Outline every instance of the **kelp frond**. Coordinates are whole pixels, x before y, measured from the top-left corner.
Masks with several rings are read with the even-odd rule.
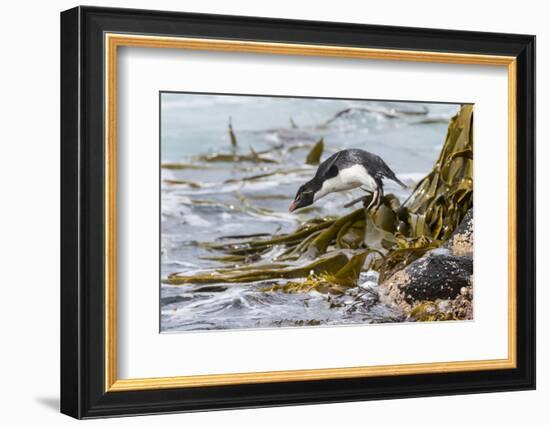
[[[306,292],[314,290],[323,293],[342,293],[344,288],[356,286],[367,256],[370,252],[366,251],[353,256],[340,270],[335,273],[324,271],[319,274],[311,273],[302,281],[292,281],[283,285],[275,284],[261,290],[267,292],[280,291],[286,293],[293,293]]]
[[[312,274],[319,275],[324,272],[329,273],[336,273],[348,263],[348,256],[342,252],[336,252],[321,257],[310,263],[296,266],[283,263],[272,262],[266,263],[257,263],[250,266],[244,266],[220,269],[215,270],[188,276],[183,276],[176,273],[168,276],[165,283],[175,284],[196,283],[245,283],[266,281],[276,279],[288,279],[303,278]]]
[[[306,158],[305,163],[309,165],[317,165],[321,162],[320,161],[324,148],[324,140],[322,137],[312,148],[308,154]]]
[[[237,139],[234,132],[232,124],[232,120],[230,116],[228,126],[228,132],[232,148],[236,149],[238,144],[237,141]]]
[[[274,159],[264,156],[254,152],[249,153],[251,154],[226,154],[222,153],[202,155],[197,158],[201,161],[210,163],[223,162],[242,162],[265,163],[277,164],[280,162]]]

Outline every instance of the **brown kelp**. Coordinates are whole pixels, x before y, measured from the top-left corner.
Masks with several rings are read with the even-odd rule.
[[[220,255],[216,258],[228,266],[192,275],[171,274],[164,281],[170,284],[203,283],[232,283],[271,282],[271,286],[263,286],[263,290],[283,290],[289,292],[315,290],[330,292],[356,285],[361,270],[369,269],[378,271],[380,283],[430,250],[439,246],[449,238],[473,204],[473,150],[472,129],[473,105],[463,105],[458,113],[450,122],[444,144],[431,172],[417,183],[408,199],[402,203],[391,193],[385,195],[379,207],[368,211],[363,208],[359,208],[341,217],[325,217],[307,221],[291,233],[269,237],[252,236],[248,239],[240,238],[236,243],[215,243],[203,245],[211,251]],[[281,279],[287,280],[285,284],[272,283]]]
[[[322,137],[313,147],[308,154],[306,158],[305,163],[309,165],[317,165],[321,162],[320,161],[324,148],[324,140]]]
[[[262,156],[251,149],[249,154],[232,154],[222,153],[202,155],[197,158],[201,161],[209,163],[228,162],[242,162],[263,163],[278,164],[278,161],[269,157]]]
[[[229,119],[228,128],[228,132],[232,148],[236,149],[238,144],[237,142],[237,138],[236,137],[233,129],[231,117]]]

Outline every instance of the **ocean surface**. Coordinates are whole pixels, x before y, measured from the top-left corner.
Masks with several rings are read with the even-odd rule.
[[[317,166],[305,165],[304,161],[311,147],[322,137],[325,147],[321,161],[342,148],[361,148],[380,155],[403,182],[412,186],[431,170],[444,141],[449,120],[460,109],[458,104],[441,104],[397,102],[164,93],[161,97],[161,162],[181,167],[161,168],[161,332],[354,324],[400,321],[399,313],[377,302],[376,291],[378,276],[372,271],[361,273],[359,286],[337,297],[315,292],[296,294],[259,291],[265,283],[243,284],[170,285],[162,282],[170,273],[188,275],[228,266],[213,259],[218,254],[201,247],[202,242],[229,242],[235,236],[255,234],[276,235],[293,231],[304,221],[317,217],[342,215],[351,212],[342,205],[361,195],[360,191],[328,195],[304,213],[288,213],[288,208],[299,186],[314,175]],[[208,155],[234,153],[246,156],[259,155],[270,162],[239,161],[209,162]],[[410,192],[387,180],[384,192],[395,194],[403,202]],[[230,121],[236,138],[238,147],[232,148],[228,128]]]

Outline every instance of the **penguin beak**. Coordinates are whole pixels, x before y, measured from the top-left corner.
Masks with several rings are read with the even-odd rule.
[[[296,202],[294,200],[290,205],[288,210],[289,212],[293,212],[298,206]]]

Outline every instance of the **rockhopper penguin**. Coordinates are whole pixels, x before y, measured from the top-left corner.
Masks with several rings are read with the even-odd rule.
[[[294,200],[289,207],[290,212],[310,205],[330,193],[350,190],[358,187],[372,195],[371,203],[365,208],[369,209],[379,205],[383,194],[383,186],[382,179],[387,178],[396,182],[404,188],[408,187],[399,180],[385,162],[379,156],[360,149],[344,149],[334,154],[320,164],[314,177],[299,188]]]

